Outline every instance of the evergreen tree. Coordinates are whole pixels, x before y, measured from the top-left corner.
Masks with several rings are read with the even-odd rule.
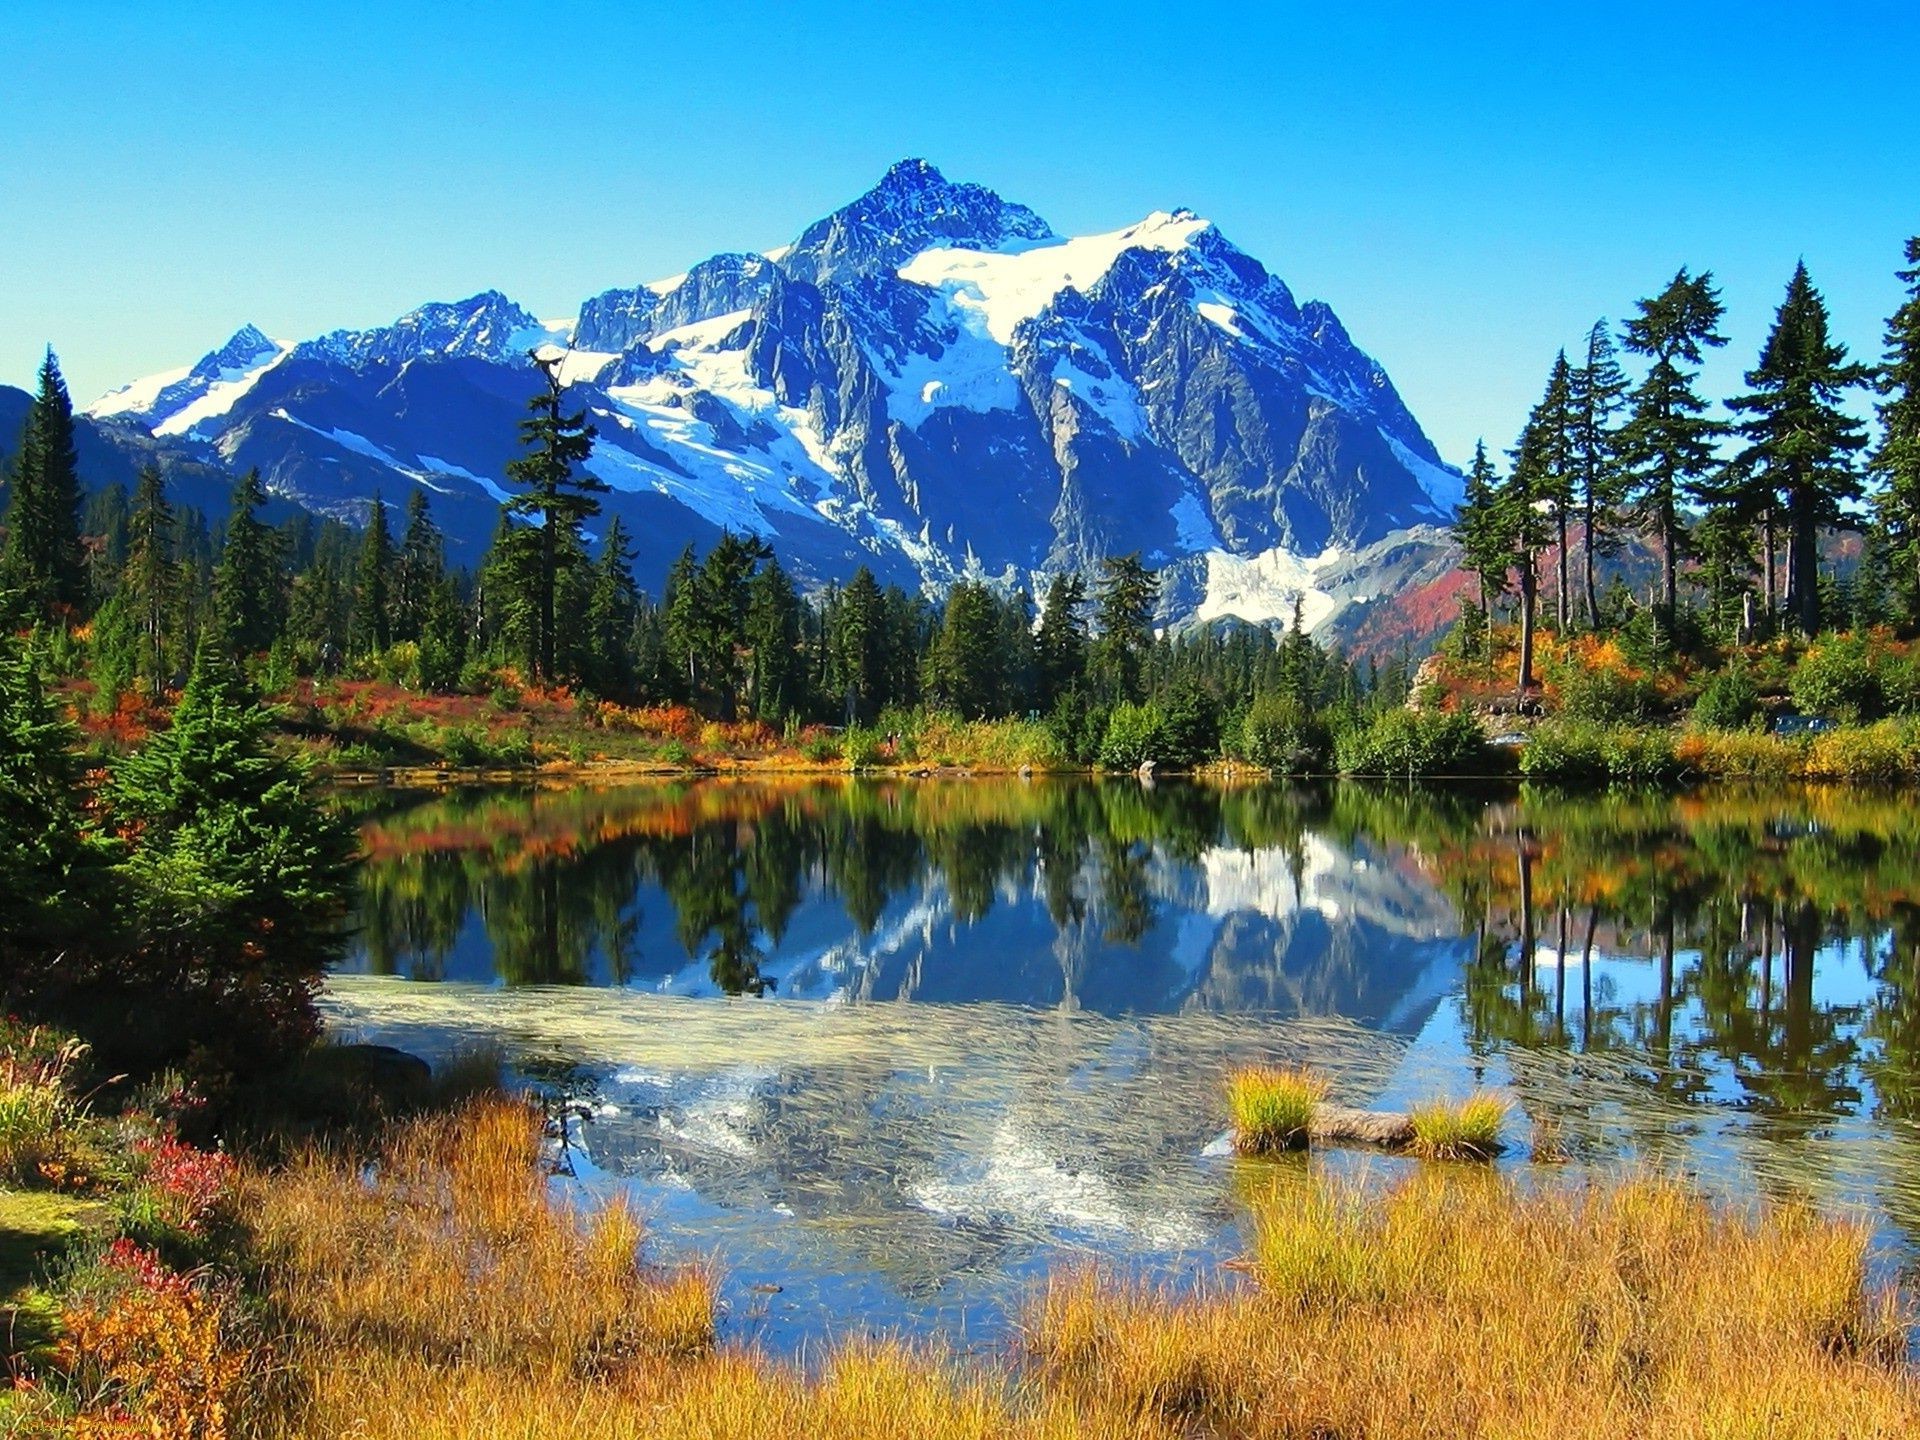
[[[1649,372],[1632,394],[1630,417],[1620,433],[1621,457],[1643,530],[1657,542],[1661,559],[1660,618],[1669,635],[1677,614],[1678,562],[1684,542],[1682,507],[1715,466],[1714,441],[1724,427],[1706,416],[1707,403],[1696,394],[1695,379],[1704,348],[1726,344],[1716,328],[1724,312],[1709,271],[1693,278],[1683,266],[1663,293],[1637,303],[1639,313],[1626,323],[1626,348],[1651,360]]]
[[[1505,593],[1512,557],[1499,512],[1500,486],[1498,474],[1486,451],[1484,440],[1479,440],[1466,479],[1463,500],[1452,529],[1463,550],[1462,566],[1477,577],[1481,610],[1491,615],[1494,600]]]
[[[873,719],[889,697],[886,673],[887,639],[883,595],[871,571],[863,564],[835,598],[826,632],[825,688],[829,697],[843,700],[843,722],[849,724]]]
[[[1617,423],[1629,385],[1618,360],[1608,324],[1602,319],[1589,330],[1584,363],[1571,373],[1571,428],[1569,451],[1575,495],[1583,530],[1581,553],[1581,590],[1588,628],[1599,627],[1599,607],[1596,586],[1596,556],[1610,553],[1614,543],[1609,529],[1613,514],[1626,498],[1620,467]]]
[[[962,581],[949,592],[943,621],[927,660],[927,690],[936,703],[964,717],[976,719],[1003,712],[1005,677],[1004,629],[999,606],[990,590],[984,585]]]
[[[1877,513],[1888,538],[1891,562],[1897,575],[1904,618],[1908,628],[1920,627],[1920,235],[1907,240],[1904,255],[1909,267],[1896,273],[1906,287],[1906,298],[1889,319],[1886,330],[1886,352],[1879,383],[1882,398],[1877,409],[1883,435],[1871,461],[1882,487],[1877,498]]]
[[[1078,574],[1055,575],[1048,588],[1035,641],[1036,705],[1050,713],[1061,696],[1081,679],[1086,668],[1087,640],[1083,611],[1086,595],[1084,582]]]
[[[1522,698],[1535,684],[1534,661],[1538,598],[1538,557],[1552,539],[1553,498],[1561,483],[1553,471],[1563,416],[1554,408],[1564,401],[1564,392],[1557,393],[1562,379],[1558,365],[1543,400],[1533,410],[1512,454],[1513,467],[1495,502],[1496,531],[1505,541],[1518,582],[1520,639],[1516,685]]]
[[[24,622],[62,621],[78,614],[85,606],[88,587],[80,535],[80,486],[71,402],[52,350],[48,350],[40,370],[37,392],[29,408],[15,459],[4,523],[7,535],[0,547],[0,592],[10,597]]]
[[[641,597],[632,575],[633,550],[618,515],[609,524],[594,571],[586,612],[589,660],[586,679],[599,695],[624,699],[633,697],[635,689],[632,636]]]
[[[137,830],[139,842],[118,868],[136,895],[143,958],[148,974],[164,974],[170,994],[219,1014],[242,1005],[266,1048],[308,1041],[317,1028],[310,998],[328,964],[345,946],[344,916],[353,881],[356,840],[352,824],[312,798],[304,767],[270,741],[271,718],[246,687],[233,663],[204,648],[169,726],[119,764],[114,774],[112,804],[116,822]]]
[[[418,638],[420,685],[430,691],[451,691],[458,683],[466,656],[467,642],[466,619],[454,577],[443,573],[430,591]]]
[[[167,500],[161,472],[151,464],[141,470],[128,523],[127,559],[122,569],[118,593],[125,597],[135,636],[133,673],[143,680],[150,698],[158,699],[176,668],[174,645],[181,638],[171,632],[180,580],[173,556],[175,541],[175,513]]]
[[[355,572],[352,618],[349,653],[357,658],[384,652],[392,643],[391,610],[391,579],[394,566],[394,555],[386,520],[384,504],[377,490],[373,497]]]
[[[801,602],[789,576],[772,557],[750,580],[745,640],[750,657],[748,689],[753,713],[769,723],[778,723],[799,710],[804,699],[805,671],[800,651],[801,625]]]
[[[266,501],[266,492],[257,468],[251,470],[234,486],[233,507],[213,581],[216,636],[222,652],[236,659],[267,651],[281,630],[285,609],[281,538],[258,516]]]
[[[694,546],[689,543],[670,569],[665,581],[662,604],[663,648],[668,667],[673,677],[673,691],[692,703],[700,693],[699,668],[703,609],[700,570]]]
[[[1551,519],[1555,549],[1555,625],[1564,634],[1571,621],[1568,542],[1569,514],[1574,502],[1576,477],[1574,453],[1576,434],[1572,369],[1563,350],[1557,354],[1544,395],[1534,414],[1534,422],[1539,428],[1540,474],[1534,486],[1536,502]]]
[[[583,412],[563,412],[559,357],[534,355],[533,360],[546,385],[529,401],[530,416],[520,422],[520,436],[527,453],[508,462],[507,478],[527,488],[504,504],[508,514],[540,517],[537,549],[532,566],[514,564],[501,572],[509,585],[533,587],[528,608],[534,625],[530,650],[534,677],[547,684],[557,680],[555,602],[562,568],[579,562],[585,553],[578,536],[584,521],[600,511],[597,495],[610,487],[590,473],[576,469],[590,457],[596,432]]]
[[[430,608],[436,603],[437,592],[447,571],[443,536],[432,519],[425,489],[416,488],[409,497],[404,531],[395,568],[392,599],[394,640],[420,640]]]
[[[1138,551],[1125,556],[1104,558],[1096,599],[1096,635],[1090,652],[1090,669],[1097,691],[1109,701],[1138,701],[1142,696],[1142,667],[1152,640],[1151,618],[1158,593],[1158,574],[1142,565]]]
[[[739,714],[746,685],[746,625],[753,574],[761,561],[771,557],[771,549],[757,537],[724,531],[701,565],[698,586],[700,609],[694,633],[699,665],[708,692],[723,718],[732,719]]]
[[[1739,429],[1748,446],[1740,459],[1769,497],[1777,496],[1788,527],[1788,605],[1802,634],[1817,634],[1821,624],[1818,546],[1819,529],[1842,519],[1842,504],[1860,498],[1864,489],[1853,458],[1867,443],[1863,425],[1843,412],[1840,397],[1869,377],[1868,367],[1847,362],[1845,346],[1831,340],[1828,310],[1802,263],[1796,267],[1757,366],[1745,375],[1752,392],[1729,401],[1731,408],[1748,417]]]
[[[118,918],[105,906],[101,883],[109,853],[84,816],[88,796],[76,732],[45,694],[33,658],[26,647],[10,636],[0,636],[0,896],[0,994],[26,977],[28,965],[67,962],[66,948],[83,937],[96,941]]]

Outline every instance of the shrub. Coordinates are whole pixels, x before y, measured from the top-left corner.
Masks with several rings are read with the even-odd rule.
[[[1920,715],[1920,651],[1903,655],[1886,654],[1881,657],[1877,668],[1884,706],[1888,713],[1904,716]]]
[[[1154,705],[1124,703],[1115,707],[1109,716],[1099,755],[1099,765],[1108,770],[1135,770],[1148,760],[1162,761],[1168,758],[1169,745],[1165,734],[1163,713]]]
[[[1920,739],[1910,725],[1887,721],[1868,726],[1838,729],[1813,737],[1807,754],[1806,769],[1810,777],[1864,784],[1895,784],[1913,779],[1920,764]]]
[[[1409,1114],[1414,1136],[1411,1148],[1425,1158],[1487,1160],[1502,1149],[1499,1132],[1510,1107],[1505,1099],[1481,1091],[1456,1104],[1438,1101],[1413,1108]]]
[[[1487,747],[1480,727],[1472,716],[1459,712],[1390,710],[1381,713],[1370,722],[1343,733],[1334,744],[1337,767],[1346,774],[1394,776],[1429,776],[1480,773],[1488,767]]]
[[[1760,716],[1759,691],[1749,670],[1744,665],[1733,665],[1714,674],[1702,689],[1693,706],[1692,721],[1697,728],[1731,731],[1751,728]]]
[[[1244,758],[1279,775],[1325,773],[1331,761],[1332,741],[1327,725],[1297,701],[1280,696],[1262,695],[1256,699],[1241,721],[1239,749]]]
[[[1675,765],[1703,778],[1780,781],[1801,777],[1809,747],[1804,740],[1752,732],[1732,731],[1696,731],[1680,736],[1675,743]]]
[[[1315,1107],[1327,1097],[1328,1085],[1323,1079],[1303,1069],[1261,1067],[1238,1070],[1228,1078],[1226,1090],[1235,1150],[1244,1155],[1260,1155],[1305,1147]]]
[[[1606,724],[1614,724],[1647,718],[1660,707],[1659,693],[1651,680],[1609,667],[1569,667],[1559,679],[1560,713],[1568,717]]]
[[[829,732],[821,731],[808,736],[801,744],[800,749],[804,758],[814,763],[829,763],[841,759],[841,747]]]
[[[1857,724],[1878,716],[1884,701],[1878,674],[1866,641],[1856,636],[1836,636],[1819,641],[1802,656],[1791,676],[1790,689],[1794,703],[1803,713],[1828,717],[1846,724]]]
[[[1606,780],[1608,771],[1605,749],[1606,733],[1603,727],[1589,722],[1572,719],[1557,719],[1540,725],[1532,733],[1520,754],[1519,763],[1522,774],[1531,779],[1565,783],[1590,783]]]
[[[1662,785],[1678,777],[1681,770],[1670,733],[1666,729],[1619,726],[1606,730],[1601,751],[1610,783],[1625,785]]]

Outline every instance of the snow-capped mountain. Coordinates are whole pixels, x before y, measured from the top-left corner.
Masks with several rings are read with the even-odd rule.
[[[1314,626],[1350,622],[1358,604],[1446,568],[1442,531],[1461,489],[1387,379],[1324,303],[1299,304],[1286,285],[1191,211],[1160,212],[1109,234],[1062,238],[1035,212],[912,159],[894,166],[874,189],[771,252],[718,254],[673,278],[611,289],[583,301],[575,317],[544,323],[497,291],[417,309],[388,326],[284,344],[248,326],[190,369],[134,382],[91,410],[208,445],[234,470],[258,465],[273,492],[321,511],[359,516],[376,490],[390,502],[424,485],[447,531],[474,554],[494,527],[523,406],[538,382],[526,352],[549,345],[567,351],[563,374],[600,433],[589,467],[613,488],[607,502],[641,542],[641,578],[652,585],[689,540],[704,547],[725,527],[763,534],[805,578],[829,582],[865,562],[885,578],[936,589],[964,574],[1034,586],[1045,574],[1136,549],[1167,571],[1165,618],[1286,619],[1298,593]]]

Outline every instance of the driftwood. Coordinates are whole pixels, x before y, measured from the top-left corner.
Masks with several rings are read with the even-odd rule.
[[[1405,1113],[1356,1109],[1321,1102],[1315,1108],[1308,1129],[1311,1140],[1370,1144],[1393,1149],[1405,1148],[1413,1143],[1414,1133],[1411,1117]]]

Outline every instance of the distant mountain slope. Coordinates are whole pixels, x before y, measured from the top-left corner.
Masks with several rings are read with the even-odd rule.
[[[1299,303],[1281,280],[1190,211],[1159,212],[1110,234],[1062,238],[1034,211],[912,160],[895,165],[873,189],[772,252],[718,254],[677,277],[602,291],[566,320],[544,323],[498,292],[423,306],[388,326],[286,344],[247,327],[187,369],[134,382],[92,406],[94,417],[196,445],[232,471],[258,465],[274,492],[318,511],[360,517],[375,491],[394,501],[420,485],[470,560],[492,532],[521,413],[537,379],[525,355],[534,346],[568,349],[564,372],[601,435],[591,465],[641,543],[641,579],[652,586],[688,540],[704,546],[724,527],[765,535],[808,581],[827,583],[865,562],[886,578],[935,590],[964,575],[1037,586],[1046,574],[1136,549],[1167,572],[1162,617],[1285,620],[1298,593],[1311,624],[1337,629],[1393,586],[1429,582],[1460,487],[1377,364],[1322,302]]]

